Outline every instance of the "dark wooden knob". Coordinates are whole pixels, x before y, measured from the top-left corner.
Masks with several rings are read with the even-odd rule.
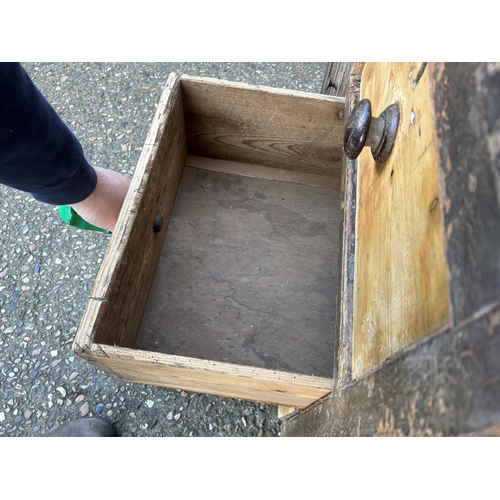
[[[371,104],[368,99],[363,99],[356,104],[349,117],[345,126],[344,143],[344,150],[348,158],[353,159],[357,158],[365,146],[371,147],[373,157],[377,164],[382,164],[387,160],[393,148],[400,119],[400,109],[397,103],[392,104],[386,108],[378,118],[372,117]]]

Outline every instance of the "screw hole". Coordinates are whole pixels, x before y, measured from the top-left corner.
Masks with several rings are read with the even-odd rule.
[[[156,233],[160,232],[162,228],[163,224],[163,217],[159,214],[155,216],[153,224],[153,231]]]

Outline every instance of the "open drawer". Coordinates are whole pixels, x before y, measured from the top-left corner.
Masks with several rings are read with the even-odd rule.
[[[344,99],[335,97],[171,74],[162,95],[114,234],[111,239],[73,346],[74,352],[115,378],[130,381],[302,408],[330,393],[332,387],[338,272]]]

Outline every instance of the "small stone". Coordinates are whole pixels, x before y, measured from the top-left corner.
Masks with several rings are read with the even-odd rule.
[[[84,400],[85,396],[84,398],[84,395],[80,395],[74,400],[78,403]]]
[[[146,406],[147,404],[148,408],[152,408],[154,404],[154,401],[150,400],[146,400]]]
[[[66,397],[66,390],[62,387],[57,387],[56,390],[60,393],[62,397]]]
[[[188,397],[188,393],[184,391],[181,391],[181,396],[184,397]]]
[[[169,412],[168,413],[166,418],[168,419],[166,420],[172,420],[173,418],[173,412],[171,411]]]
[[[3,422],[5,419],[5,414],[4,412],[0,412],[0,422]]]
[[[51,354],[52,357],[56,357],[58,355],[58,351],[56,350],[52,350],[50,354]]]
[[[209,403],[206,408],[206,410],[207,412],[211,410],[212,409],[212,405],[213,404]]]
[[[101,413],[103,410],[103,404],[98,404],[96,407],[96,411],[97,413]]]
[[[174,420],[178,421],[180,418],[181,414],[179,413],[174,416]]]
[[[75,379],[78,375],[78,372],[74,372],[70,375],[69,380],[71,381]]]
[[[112,417],[113,416],[113,412],[114,411],[110,410],[105,414],[109,417]]]
[[[32,414],[31,410],[27,409],[24,413],[24,417],[27,419],[29,419],[30,418]]]
[[[80,413],[82,417],[87,415],[88,414],[90,409],[89,404],[88,402],[85,402],[82,406],[80,410]]]

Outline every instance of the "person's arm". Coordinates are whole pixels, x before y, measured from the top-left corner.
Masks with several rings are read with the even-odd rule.
[[[86,220],[92,224],[112,231],[129,185],[130,181],[117,172],[92,167],[85,158],[81,144],[40,92],[19,63],[0,63],[0,183],[28,192],[35,198],[43,202],[56,205],[70,205]]]

